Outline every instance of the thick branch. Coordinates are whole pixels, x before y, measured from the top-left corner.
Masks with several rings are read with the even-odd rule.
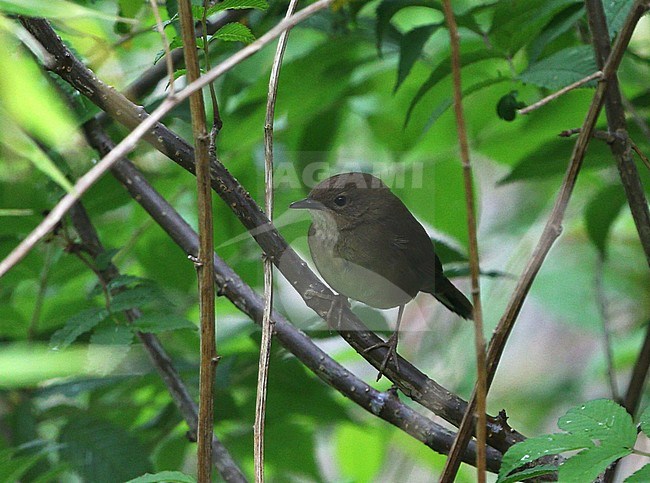
[[[296,328],[281,315],[273,311],[273,333],[281,344],[323,381],[366,410],[404,431],[437,452],[445,453],[452,444],[454,434],[403,404],[394,394],[380,392],[365,383],[335,361],[313,343],[310,338]],[[119,180],[132,196],[188,255],[196,256],[198,249],[198,236],[166,200],[154,190],[132,163],[124,158],[112,170],[113,175]],[[264,302],[218,255],[214,254],[215,280],[221,294],[231,300],[235,306],[259,325],[263,322]],[[89,143],[102,154],[112,150],[113,144],[95,120],[91,120],[84,127]],[[498,471],[502,453],[488,447],[488,470]],[[471,445],[462,460],[472,465],[476,458],[475,446]],[[194,404],[194,421],[197,410]]]
[[[307,305],[325,319],[330,303],[319,297],[309,297],[304,294],[309,290],[332,294],[291,248],[268,220],[248,193],[232,176],[222,164],[217,162],[212,165],[212,187],[243,224],[293,287],[300,293]],[[147,117],[144,112],[117,92],[104,84],[67,49],[46,21],[25,18],[24,24],[52,54],[55,60],[52,70],[72,85],[115,119],[131,130]],[[459,425],[468,404],[432,380],[407,361],[401,358],[398,372],[392,364],[386,368],[385,375],[394,382],[402,392],[452,424]],[[382,349],[368,352],[364,350],[382,340],[368,329],[351,311],[344,309],[342,313],[342,337],[376,368],[380,367],[385,355]],[[193,150],[187,143],[159,122],[148,134],[145,139],[161,152],[190,172],[194,173]],[[488,443],[498,449],[504,451],[513,444],[524,439],[522,435],[512,430],[495,417],[488,420]]]

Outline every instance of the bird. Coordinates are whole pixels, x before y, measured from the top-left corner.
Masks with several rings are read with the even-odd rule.
[[[399,307],[395,331],[386,341],[369,347],[366,352],[383,346],[388,349],[376,380],[381,378],[391,357],[397,363],[396,354],[400,327],[405,305],[421,291],[431,294],[448,309],[465,319],[473,319],[472,303],[444,275],[441,261],[435,252],[434,244],[424,228],[407,207],[380,179],[368,173],[350,172],[335,175],[322,181],[311,190],[306,198],[289,205],[293,209],[308,209],[312,219],[308,234],[308,244],[315,266],[328,285],[341,296],[358,301],[375,308],[384,309]]]

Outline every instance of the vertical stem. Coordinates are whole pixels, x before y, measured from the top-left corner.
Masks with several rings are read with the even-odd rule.
[[[273,261],[265,254],[263,258],[264,276],[264,305],[262,325],[262,333],[258,374],[254,431],[254,459],[255,481],[259,483],[264,482],[264,429],[271,342],[273,330],[272,310],[273,306]],[[267,99],[267,105],[264,128],[265,168],[265,210],[268,219],[272,222],[273,218],[273,128],[279,76],[283,57],[286,47],[289,30],[285,30],[281,35],[279,39],[271,71]],[[291,0],[285,18],[289,17],[295,12],[297,5],[297,0]]]
[[[477,482],[485,483],[486,461],[486,362],[485,341],[483,333],[482,312],[480,294],[479,271],[479,261],[472,173],[465,123],[462,106],[462,93],[459,36],[453,11],[450,0],[443,0],[443,7],[449,31],[450,40],[454,98],[454,105],[463,171],[469,240],[469,257],[471,276],[473,309],[473,318],[475,326],[475,344],[477,371],[476,396],[476,428],[477,450]],[[468,411],[472,411],[472,407],[468,407]]]
[[[209,160],[209,138],[206,123],[205,109],[202,93],[199,89],[189,97],[191,113],[193,134],[195,147],[199,238],[199,246],[198,259],[196,263],[199,289],[200,325],[201,331],[200,352],[199,410],[197,442],[198,450],[198,483],[211,482],[212,458],[211,444],[213,433],[213,391],[216,360],[214,271],[213,260],[213,228]],[[178,0],[183,41],[183,45],[188,82],[193,82],[199,78],[200,72],[195,38],[194,21],[192,16],[190,0]]]

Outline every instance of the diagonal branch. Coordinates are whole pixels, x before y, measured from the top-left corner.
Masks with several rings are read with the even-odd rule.
[[[296,328],[275,310],[272,315],[274,334],[280,343],[324,382],[372,414],[399,428],[435,451],[445,453],[453,442],[454,434],[404,404],[392,393],[380,392],[365,383],[326,354],[302,332]],[[198,248],[198,236],[167,201],[157,193],[130,161],[123,159],[111,169],[113,174],[131,195],[187,254],[196,255]],[[219,293],[231,300],[234,305],[261,326],[264,310],[264,302],[218,255],[214,253],[215,280],[219,288]],[[115,146],[95,119],[83,125],[89,143],[103,156]],[[500,464],[501,452],[488,447],[487,464],[490,471],[497,472]],[[476,459],[475,446],[471,444],[462,460],[472,465]],[[195,422],[197,409],[192,401]],[[217,457],[214,462],[220,463]]]
[[[290,247],[265,216],[247,192],[220,162],[215,162],[212,167],[212,187],[249,231],[265,253],[269,255],[278,269],[300,294],[310,308],[325,319],[330,307],[328,302],[322,298],[305,295],[314,290],[331,294],[329,290]],[[46,21],[35,19],[25,19],[24,24],[53,55],[54,61],[51,69],[110,115],[128,128],[133,129],[148,118],[144,112],[117,92],[104,84],[67,49]],[[389,365],[384,374],[393,381],[403,393],[452,424],[459,425],[468,404],[428,377],[407,361],[400,357],[399,371]],[[342,315],[343,328],[340,332],[343,338],[376,368],[380,367],[384,357],[382,349],[367,353],[365,349],[380,342],[380,338],[366,328],[363,324],[350,310],[344,309]],[[144,137],[150,144],[188,171],[194,172],[193,151],[190,145],[159,123]],[[524,439],[522,435],[511,429],[499,418],[489,417],[488,442],[495,448],[504,451],[513,444]]]
[[[637,0],[631,10],[623,26],[612,51],[603,69],[603,77],[598,85],[576,143],[556,201],[539,241],[522,273],[504,313],[497,326],[488,348],[488,375],[487,384],[489,389],[508,338],[513,328],[526,296],[551,247],[561,232],[563,218],[580,170],[587,147],[603,104],[608,81],[617,70],[635,27],[647,8],[644,1]],[[476,389],[470,399],[469,408],[459,428],[457,442],[449,456],[448,461],[453,461],[455,468],[448,473],[451,482],[460,464],[459,458],[470,439],[473,422],[472,414],[476,403]]]

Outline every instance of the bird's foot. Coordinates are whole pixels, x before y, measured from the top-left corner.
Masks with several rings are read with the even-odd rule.
[[[331,294],[319,292],[311,289],[307,289],[304,295],[306,299],[308,299],[316,297],[324,300],[331,301],[330,306],[325,316],[327,322],[330,327],[340,331],[341,328],[342,314],[344,307],[351,307],[348,298],[343,295],[337,294]]]
[[[379,381],[383,375],[388,363],[388,362],[392,357],[396,370],[399,371],[399,362],[397,352],[398,336],[398,332],[396,331],[385,341],[373,345],[364,349],[364,352],[368,352],[380,348],[387,348],[386,354],[380,366],[378,375],[376,381]]]

